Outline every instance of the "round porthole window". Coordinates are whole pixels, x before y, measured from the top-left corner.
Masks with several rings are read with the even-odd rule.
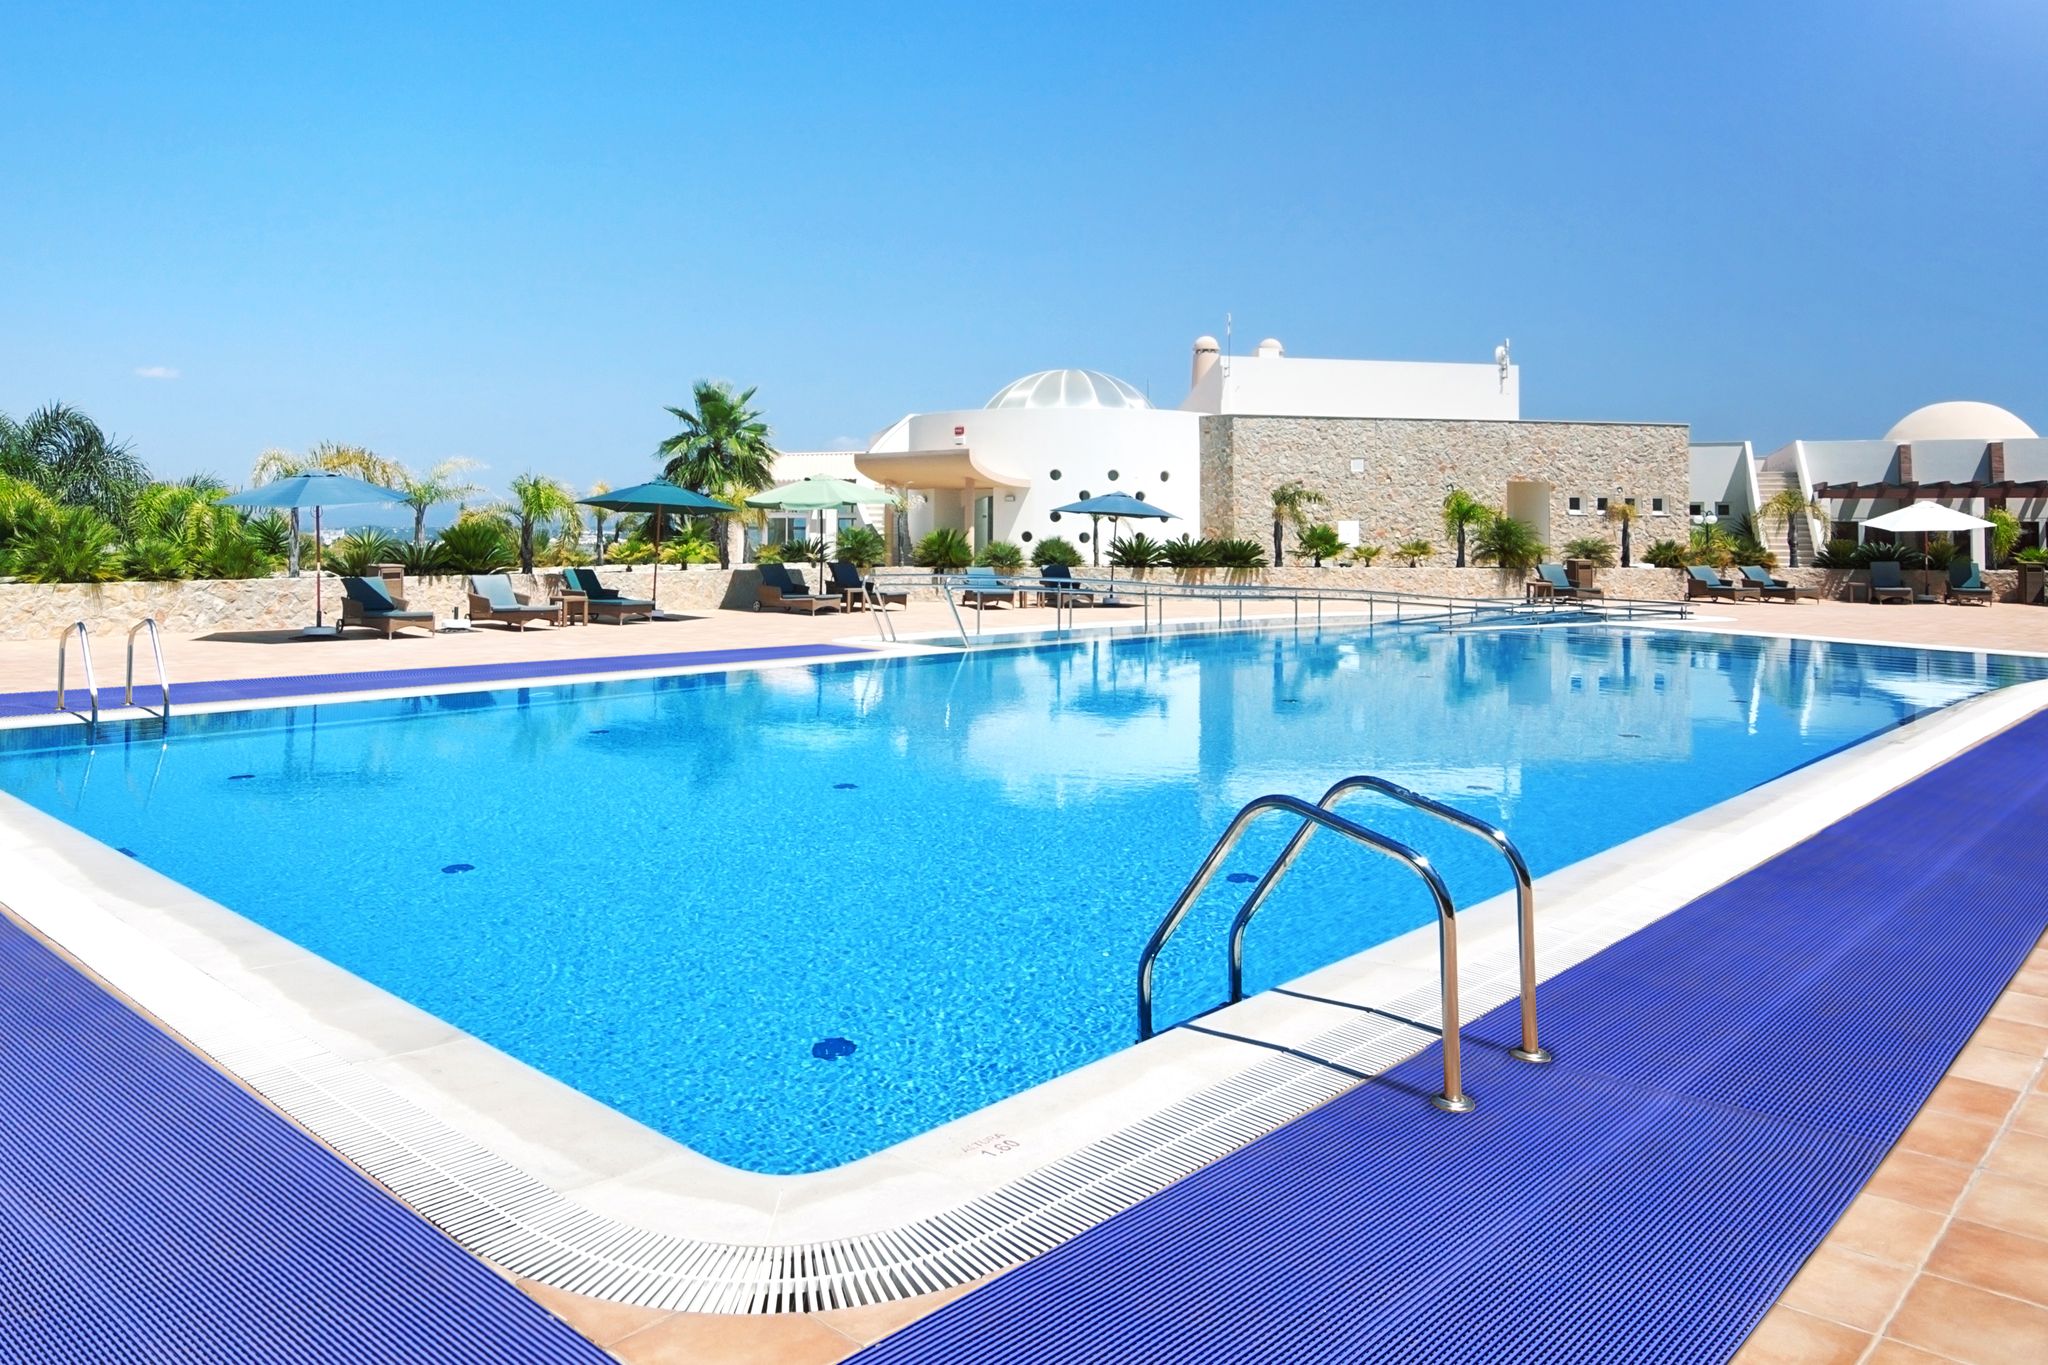
[[[1140,491],[1134,495],[1137,501],[1143,502],[1146,500],[1146,496],[1144,492]]]
[[[1087,500],[1091,495],[1089,491],[1084,489],[1080,491],[1079,498],[1081,500]]]
[[[1033,540],[1033,532],[1026,531],[1021,533],[1020,538],[1022,542],[1028,543]]]
[[[1085,544],[1090,543],[1091,537],[1089,533],[1084,532],[1079,534],[1078,539],[1080,543]]]
[[[1108,476],[1112,483],[1115,483],[1120,477],[1119,471],[1112,469],[1108,472]]]
[[[1059,522],[1062,518],[1062,513],[1053,510],[1050,514],[1050,520],[1054,522]]]
[[[1056,468],[1051,470],[1049,476],[1052,480],[1057,481],[1062,477],[1062,472]]]
[[[1166,471],[1161,471],[1159,475],[1159,481],[1163,483],[1167,482],[1169,479],[1169,473]]]

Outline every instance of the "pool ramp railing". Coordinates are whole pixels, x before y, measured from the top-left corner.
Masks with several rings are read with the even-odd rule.
[[[1230,1003],[1243,1000],[1243,946],[1247,928],[1279,880],[1287,874],[1314,829],[1327,828],[1398,862],[1425,883],[1437,912],[1443,1084],[1430,1103],[1451,1113],[1469,1112],[1475,1105],[1462,1083],[1456,906],[1439,874],[1424,854],[1360,823],[1335,814],[1333,807],[1351,793],[1371,791],[1486,839],[1504,856],[1516,886],[1521,1037],[1510,1055],[1537,1065],[1552,1060],[1539,1041],[1536,1002],[1535,913],[1533,882],[1526,862],[1506,832],[1463,811],[1375,775],[1363,774],[1340,779],[1314,804],[1286,794],[1265,794],[1245,804],[1228,824],[1153,933],[1140,958],[1137,981],[1138,1038],[1142,1041],[1155,1035],[1154,974],[1156,960],[1246,830],[1259,817],[1273,811],[1300,817],[1301,825],[1259,879],[1233,920],[1228,938]]]
[[[1368,623],[1433,623],[1447,628],[1520,622],[1685,619],[1692,611],[1683,600],[1600,598],[1590,602],[1560,597],[1498,597],[1422,593],[1373,587],[1272,584],[1260,581],[1192,582],[1083,575],[1052,581],[1029,573],[997,574],[971,582],[966,574],[900,570],[878,570],[869,582],[867,606],[884,640],[895,636],[877,594],[927,588],[942,594],[965,643],[982,634],[985,599],[992,581],[996,590],[1034,597],[1055,610],[1055,630],[1066,631],[1079,624],[1078,609],[1084,604],[1141,608],[1141,630],[1165,625],[1168,603],[1213,602],[1218,627],[1224,626],[1234,605],[1236,623],[1244,624],[1246,603],[1290,604],[1293,625],[1303,624],[1305,614],[1319,626],[1326,610],[1365,617]],[[967,629],[963,605],[973,608],[974,630]]]

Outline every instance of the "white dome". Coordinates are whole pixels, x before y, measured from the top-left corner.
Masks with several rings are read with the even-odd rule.
[[[2037,433],[2017,416],[1995,405],[1973,401],[1946,401],[1924,406],[1903,417],[1885,434],[1884,440],[1895,443],[1954,439],[1987,441],[2034,438]]]
[[[1006,386],[986,403],[985,408],[1111,408],[1144,409],[1151,406],[1142,393],[1126,382],[1102,372],[1083,369],[1046,370],[1025,376]]]

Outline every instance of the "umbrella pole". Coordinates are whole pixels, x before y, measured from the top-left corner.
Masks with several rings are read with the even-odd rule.
[[[660,545],[662,528],[666,513],[656,510],[654,523],[653,546],[654,557],[652,566],[653,580],[650,597],[650,621],[658,620],[660,615],[658,604],[659,584],[659,571],[661,566]]]
[[[316,629],[324,629],[324,577],[321,535],[321,507],[315,505],[315,541],[316,563],[315,567],[316,595]]]

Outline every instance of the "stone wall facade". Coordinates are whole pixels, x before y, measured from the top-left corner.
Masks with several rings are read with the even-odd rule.
[[[1635,546],[1689,535],[1689,427],[1668,424],[1218,416],[1203,418],[1201,437],[1202,533],[1250,538],[1271,546],[1271,490],[1294,479],[1328,498],[1316,521],[1357,520],[1364,542],[1390,546],[1419,538],[1447,550],[1440,509],[1452,486],[1536,525],[1555,552],[1568,540],[1591,535],[1618,542],[1618,529],[1597,513],[1598,499],[1636,498],[1640,517],[1631,535]],[[1580,498],[1580,514],[1571,514],[1569,499]],[[1663,499],[1663,516],[1652,513],[1655,499]]]

